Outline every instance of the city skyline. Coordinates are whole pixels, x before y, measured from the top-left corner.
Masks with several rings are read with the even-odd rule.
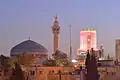
[[[25,40],[29,39],[29,35],[31,38],[31,40],[33,40],[41,44],[47,48],[48,50],[48,54],[52,54],[53,48],[53,36],[51,28],[53,24],[53,22],[54,16],[58,15],[58,18],[61,29],[60,32],[59,42],[59,46],[60,50],[69,54],[69,25],[71,25],[72,33],[72,46],[73,56],[76,56],[77,52],[77,50],[79,47],[80,42],[79,37],[79,31],[83,29],[92,28],[96,29],[97,33],[97,39],[98,49],[100,45],[102,45],[105,51],[105,55],[109,54],[111,55],[115,55],[115,41],[116,39],[120,39],[120,31],[119,33],[120,27],[119,29],[120,23],[119,24],[120,19],[120,15],[119,17],[120,12],[119,7],[120,9],[120,4],[119,6],[120,1],[116,1],[108,0],[104,1],[104,0],[99,1],[93,0],[80,0],[76,1],[70,0],[65,0],[67,1],[61,0],[57,1],[53,0],[47,1],[49,0],[38,0],[34,1],[30,0],[23,0],[17,1],[13,0],[15,1],[0,1],[0,34],[0,53],[4,53],[4,55],[9,55],[10,53],[10,49],[17,44]]]

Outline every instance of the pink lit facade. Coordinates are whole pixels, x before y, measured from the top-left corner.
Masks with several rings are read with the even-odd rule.
[[[92,49],[97,50],[97,40],[96,36],[97,38],[96,34],[96,30],[92,30],[88,29],[89,30],[81,30],[80,33],[80,47],[77,52],[78,55],[81,55],[82,51],[84,53],[85,52],[89,49],[94,48]]]

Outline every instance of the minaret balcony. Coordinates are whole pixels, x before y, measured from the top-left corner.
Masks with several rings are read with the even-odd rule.
[[[55,31],[59,31],[60,29],[60,27],[52,27],[52,30]]]

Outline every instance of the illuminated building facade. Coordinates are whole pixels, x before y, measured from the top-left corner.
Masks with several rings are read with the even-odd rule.
[[[91,53],[91,49],[92,47],[94,52],[95,50],[95,53],[96,57],[98,52],[97,47],[97,41],[96,30],[86,29],[88,30],[81,30],[80,33],[80,47],[77,51],[77,55],[76,59],[78,60],[78,64],[81,66],[84,66],[85,64],[85,59],[87,50],[89,49]]]
[[[89,49],[89,51],[92,47],[94,50],[97,50],[97,40],[96,36],[97,38],[96,34],[96,30],[93,30],[89,29],[87,30],[81,30],[80,33],[80,47],[77,52],[77,55],[80,55],[85,52]]]

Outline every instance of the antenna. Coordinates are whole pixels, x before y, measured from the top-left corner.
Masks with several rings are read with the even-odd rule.
[[[69,25],[69,29],[70,35],[70,60],[72,60],[72,51],[71,40],[71,25]]]
[[[30,37],[29,35],[29,39],[30,41]]]

